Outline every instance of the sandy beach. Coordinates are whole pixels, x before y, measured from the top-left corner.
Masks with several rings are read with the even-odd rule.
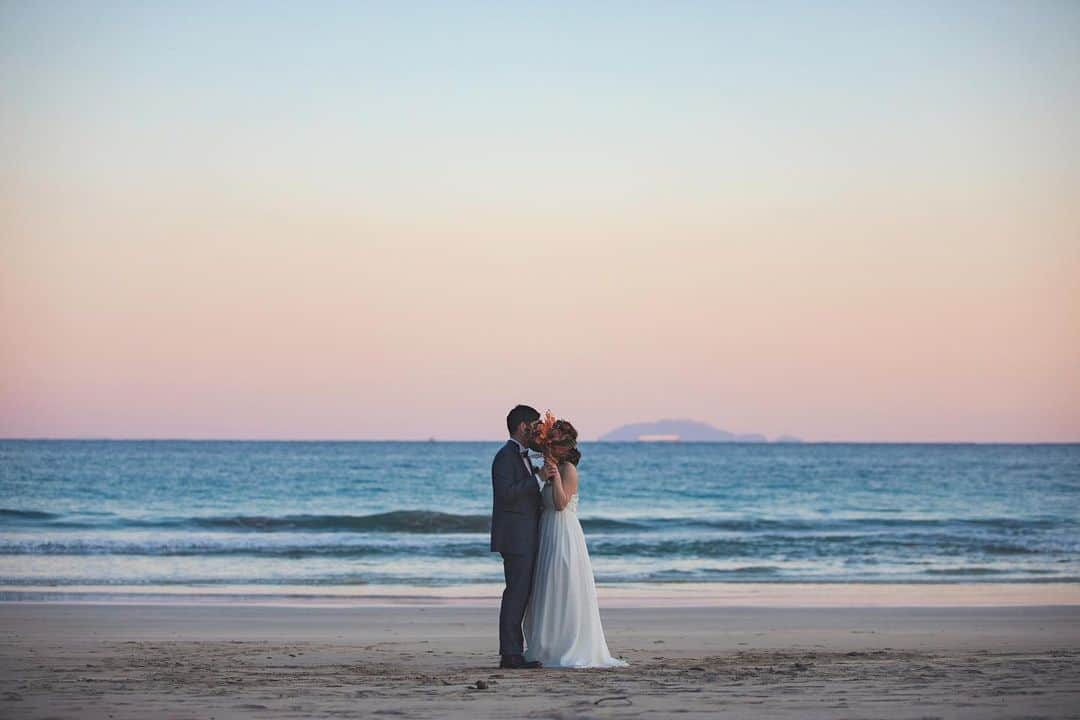
[[[982,607],[944,603],[937,607],[890,607],[881,602],[800,608],[791,589],[771,589],[758,605],[666,606],[655,599],[608,598],[602,615],[612,652],[630,661],[628,669],[507,671],[495,669],[495,605],[485,601],[403,601],[391,599],[325,606],[306,603],[170,602],[0,602],[0,716],[7,718],[109,718],[500,717],[961,718],[1080,717],[1080,606],[1071,586],[1034,588],[994,605],[995,587],[964,586]],[[837,602],[860,596],[834,587]],[[933,587],[903,591],[920,593],[933,605]],[[1048,599],[1030,604],[1033,589]]]

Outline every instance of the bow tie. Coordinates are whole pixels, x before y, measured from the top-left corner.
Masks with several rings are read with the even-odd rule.
[[[521,450],[520,453],[521,457],[526,458],[527,460],[529,451],[527,450]]]

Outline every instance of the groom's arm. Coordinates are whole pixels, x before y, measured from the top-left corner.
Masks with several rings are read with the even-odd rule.
[[[513,463],[521,461],[510,452],[497,454],[493,462],[492,469],[492,477],[494,492],[498,499],[506,503],[512,503],[528,490],[536,488],[536,481],[530,476],[523,479],[515,480],[516,473]]]

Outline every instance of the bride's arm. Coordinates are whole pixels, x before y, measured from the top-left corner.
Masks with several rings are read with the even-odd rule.
[[[557,511],[563,510],[569,503],[576,490],[578,482],[578,477],[576,469],[572,463],[563,463],[560,467],[553,464],[554,472],[551,477],[553,505]]]

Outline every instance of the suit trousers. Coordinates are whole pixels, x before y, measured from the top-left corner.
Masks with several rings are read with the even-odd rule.
[[[531,593],[536,555],[535,547],[532,551],[522,554],[501,553],[503,560],[505,582],[506,586],[502,595],[499,619],[499,653],[504,656],[524,654],[524,640],[522,624]]]

